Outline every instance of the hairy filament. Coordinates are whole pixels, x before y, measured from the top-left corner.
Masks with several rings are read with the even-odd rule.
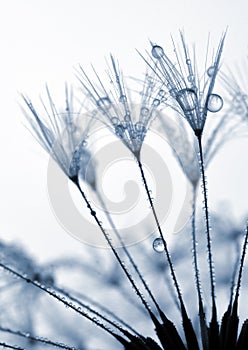
[[[117,339],[119,342],[121,337],[98,320],[95,318],[90,317],[89,315],[81,310],[79,310],[76,306],[71,304],[67,301],[63,299],[60,295],[58,295],[53,291],[36,281],[24,276],[24,275],[20,273],[0,262],[0,267],[1,267],[8,272],[19,278],[43,291],[58,301],[61,302],[67,307],[73,310],[77,313],[86,318],[98,326],[111,335],[116,339]]]
[[[56,342],[40,337],[28,334],[24,332],[20,331],[13,330],[9,328],[1,326],[0,327],[0,331],[16,335],[38,342],[40,342],[49,345],[59,348],[67,350],[78,350],[80,349]]]

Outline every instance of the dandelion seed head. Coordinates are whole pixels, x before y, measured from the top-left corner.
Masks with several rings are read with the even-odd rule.
[[[152,121],[156,115],[156,110],[161,102],[161,94],[159,94],[160,89],[155,82],[155,77],[154,72],[146,73],[144,80],[139,80],[139,99],[132,88],[127,85],[127,80],[123,75],[116,61],[111,54],[110,58],[111,62],[107,75],[110,80],[110,87],[107,80],[103,81],[93,68],[95,79],[91,80],[80,66],[79,79],[82,85],[82,90],[85,95],[90,97],[91,106],[95,108],[95,117],[107,126],[123,143],[134,155],[138,158],[147,132]]]
[[[75,112],[73,108],[73,95],[69,96],[69,92],[66,85],[65,97],[66,103],[66,108],[62,113],[58,111],[47,87],[47,95],[48,103],[42,102],[42,112],[36,110],[28,99],[24,98],[24,100],[31,114],[32,115],[25,113],[35,135],[39,142],[43,147],[55,160],[67,176],[71,179],[76,179],[80,173],[80,178],[90,185],[94,190],[95,186],[95,174],[94,163],[91,156],[90,151],[86,149],[88,132],[92,121],[81,115],[80,111]],[[106,99],[102,99],[101,103],[106,107],[108,104]]]
[[[216,113],[220,111],[223,105],[223,99],[213,92],[217,75],[219,71],[220,62],[224,41],[225,34],[221,40],[215,56],[210,63],[207,56],[206,62],[210,64],[208,69],[206,69],[202,76],[199,75],[195,58],[195,52],[191,55],[186,44],[183,34],[181,32],[181,48],[177,49],[173,40],[175,56],[175,62],[171,60],[160,46],[154,45],[152,47],[151,54],[154,64],[153,68],[159,79],[163,84],[169,94],[169,99],[167,98],[164,102],[166,106],[171,108],[176,111],[186,119],[194,131],[199,130],[202,132],[206,121],[208,111]]]

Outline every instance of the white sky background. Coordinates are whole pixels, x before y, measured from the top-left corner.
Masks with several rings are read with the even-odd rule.
[[[29,246],[32,252],[41,256],[47,254],[52,257],[60,248],[66,251],[75,249],[80,244],[73,239],[60,227],[51,210],[47,197],[46,182],[47,156],[39,146],[30,136],[21,123],[24,119],[18,106],[19,92],[25,92],[32,98],[44,92],[44,86],[47,82],[53,92],[58,88],[61,92],[65,81],[76,81],[73,68],[80,64],[89,68],[90,62],[99,67],[104,63],[104,59],[111,51],[117,56],[124,70],[131,74],[143,72],[143,63],[135,51],[135,47],[142,52],[149,48],[149,38],[166,48],[167,43],[171,47],[170,34],[177,35],[179,29],[184,29],[189,43],[195,43],[203,49],[209,32],[214,43],[217,43],[223,31],[229,26],[225,47],[223,63],[232,66],[246,59],[248,52],[248,6],[246,0],[171,1],[163,0],[144,1],[140,0],[113,1],[85,0],[11,0],[0,2],[0,31],[1,63],[0,68],[1,114],[0,143],[1,156],[0,209],[1,216],[0,225],[1,237],[11,240],[15,239]],[[238,147],[238,153],[229,153],[227,158],[218,159],[219,173],[211,183],[217,191],[226,182],[226,175],[233,171],[233,180],[225,196],[229,197],[236,210],[244,211],[247,195],[247,142]],[[248,70],[247,72],[247,90],[248,88]],[[229,152],[234,152],[230,146]]]

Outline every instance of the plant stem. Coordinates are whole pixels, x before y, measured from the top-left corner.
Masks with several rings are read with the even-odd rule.
[[[101,195],[97,190],[96,194],[106,216],[106,217],[110,224],[123,249],[132,266],[137,274],[145,289],[148,293],[151,299],[159,312],[161,312],[161,310],[147,283],[144,279],[139,269],[128,250],[126,247],[124,242],[116,227],[105,203]]]
[[[77,178],[74,178],[70,180],[72,180],[78,189],[84,200],[87,206],[97,225],[101,231],[108,244],[114,255],[119,264],[126,276],[136,293],[147,311],[153,322],[155,321],[155,317],[150,309],[149,305],[148,304],[136,285],[134,280],[132,276],[127,269],[117,252],[113,245],[113,244],[108,234],[102,226],[102,225],[97,215],[95,209],[94,211],[86,196],[84,192],[81,188]]]
[[[204,161],[203,155],[202,142],[202,133],[198,135],[197,136],[199,148],[200,162],[203,190],[204,201],[204,205],[205,217],[206,225],[207,245],[208,259],[210,278],[211,293],[212,303],[212,319],[216,321],[217,319],[217,312],[215,298],[215,291],[214,270],[214,266],[212,252],[211,238],[210,231],[210,222],[208,206],[207,191],[207,190]]]
[[[143,168],[140,158],[136,158],[138,163],[139,168],[141,175],[145,188],[152,211],[160,237],[162,240],[164,247],[165,254],[169,265],[171,276],[175,286],[180,305],[181,311],[182,321],[185,335],[188,348],[188,350],[198,350],[199,348],[196,336],[186,310],[183,300],[182,296],[176,276],[170,255],[165,238],[164,238],[160,224],[155,210],[146,179]]]
[[[176,277],[174,269],[172,262],[167,245],[166,241],[163,234],[154,206],[148,186],[146,178],[144,172],[142,162],[138,159],[138,164],[141,175],[145,188],[151,208],[156,224],[158,231],[163,243],[166,256],[167,260],[169,264],[171,275],[176,288],[177,294],[181,305],[183,305],[183,302],[181,293]]]
[[[193,189],[192,211],[192,218],[191,222],[192,230],[192,242],[193,260],[196,288],[198,297],[199,309],[199,313],[201,332],[203,349],[206,350],[208,349],[208,344],[207,329],[205,315],[201,291],[201,285],[199,271],[197,253],[197,248],[196,229],[196,225],[195,221],[196,217],[196,186],[194,186]]]

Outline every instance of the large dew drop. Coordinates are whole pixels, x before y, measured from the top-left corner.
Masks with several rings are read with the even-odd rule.
[[[177,93],[177,99],[180,105],[183,109],[184,111],[189,112],[195,109],[197,104],[197,96],[194,90],[186,88],[181,90]]]
[[[156,238],[153,242],[153,249],[158,253],[160,253],[164,251],[164,246],[162,238]]]
[[[220,111],[223,106],[223,101],[222,97],[216,94],[210,94],[208,97],[207,104],[207,108],[210,112],[215,113],[219,111]]]
[[[152,51],[151,52],[153,57],[157,59],[161,59],[164,55],[164,51],[162,47],[157,45],[155,45],[152,47]]]

